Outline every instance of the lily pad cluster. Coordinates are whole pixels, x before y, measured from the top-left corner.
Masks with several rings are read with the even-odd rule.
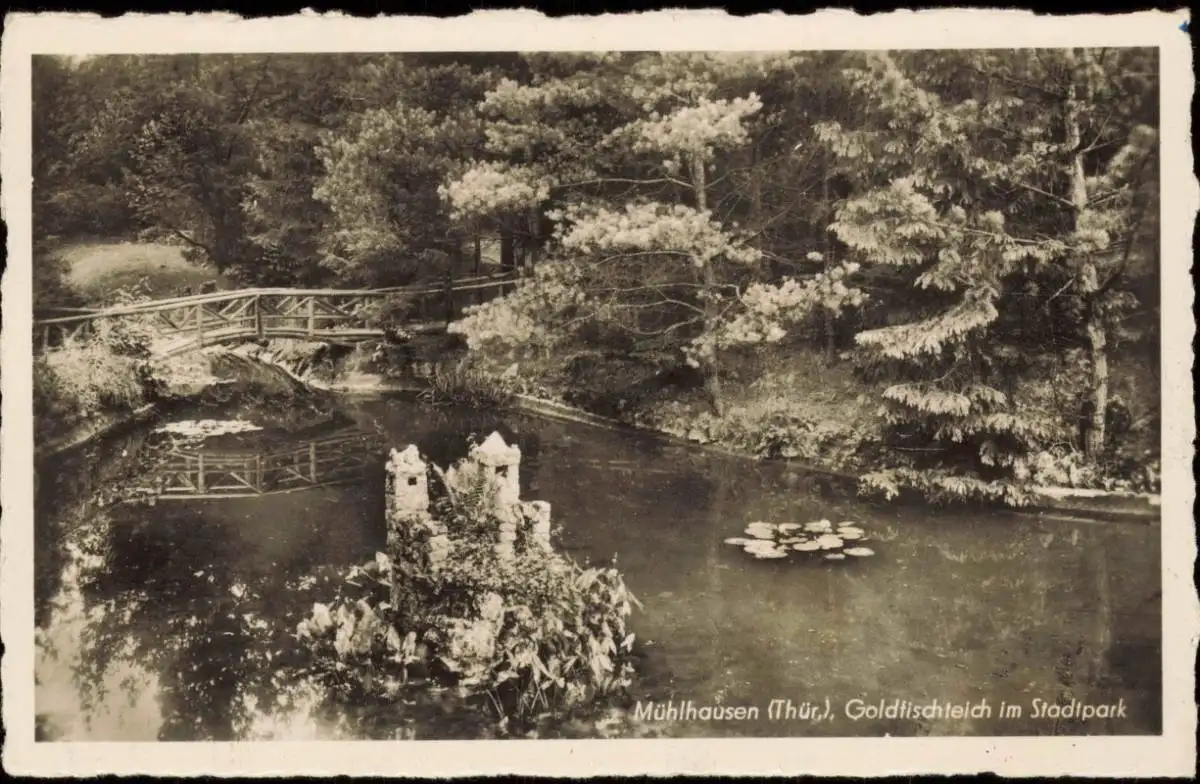
[[[853,522],[834,523],[826,519],[805,523],[787,523],[751,522],[744,531],[747,536],[726,538],[724,543],[742,547],[744,551],[758,559],[781,559],[800,554],[832,561],[845,560],[849,557],[866,557],[874,555],[874,551],[862,544],[867,539],[865,530]]]

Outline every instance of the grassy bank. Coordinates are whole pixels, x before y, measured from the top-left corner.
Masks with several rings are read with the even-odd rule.
[[[788,459],[844,473],[869,468],[881,440],[873,401],[877,392],[855,378],[848,364],[828,361],[816,352],[791,347],[775,354],[749,353],[731,359],[722,382],[723,412],[716,414],[698,378],[687,372],[657,371],[634,367],[625,358],[597,356],[576,359],[555,356],[517,362],[470,354],[469,365],[478,384],[577,407],[585,411],[703,444],[712,444],[755,457]]]
[[[863,476],[904,462],[921,449],[889,443],[879,408],[884,386],[864,379],[855,372],[852,364],[798,344],[728,356],[722,379],[722,410],[718,415],[698,378],[686,372],[653,370],[621,356],[551,356],[515,361],[472,353],[466,361],[472,372],[462,375],[481,389],[481,394],[497,388],[569,406],[635,426],[754,457],[792,460],[807,466],[836,473]],[[1158,494],[1158,383],[1151,361],[1135,355],[1116,355],[1112,371],[1112,398],[1128,416],[1111,424],[1112,442],[1102,461],[1087,463],[1068,435],[1035,457],[1031,471],[1015,486],[1031,490],[1037,486]],[[1035,392],[1044,408],[1044,416],[1067,420],[1073,399],[1051,381]]]
[[[195,294],[206,283],[221,289],[233,287],[233,283],[216,271],[188,262],[179,246],[160,243],[136,243],[118,240],[91,240],[48,244],[43,253],[64,268],[65,283],[89,304],[104,304],[120,289],[139,287],[151,298],[172,297],[189,289]]]

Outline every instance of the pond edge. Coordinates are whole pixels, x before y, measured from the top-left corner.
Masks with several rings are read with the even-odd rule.
[[[150,402],[126,412],[96,414],[91,420],[76,426],[60,437],[39,445],[35,443],[34,454],[35,460],[40,460],[79,448],[100,439],[108,436],[125,427],[152,419],[158,412],[160,405],[156,402]]]
[[[1007,510],[1019,515],[1092,522],[1118,522],[1156,525],[1161,523],[1161,496],[1154,494],[1123,493],[1093,489],[1056,487],[1039,487],[1032,489],[1036,500],[1031,506]],[[514,394],[512,407],[528,414],[610,430],[650,435],[663,441],[714,453],[763,460],[772,458],[755,458],[733,449],[714,444],[701,444],[676,435],[592,413],[575,407],[525,394]],[[35,446],[34,460],[41,460],[78,448],[112,434],[122,428],[150,419],[158,413],[160,406],[152,401],[129,412],[106,414],[76,427],[63,436],[48,443]],[[411,384],[373,383],[319,385],[325,390],[350,396],[359,396],[414,391]],[[808,473],[857,484],[858,475],[825,467],[783,460]]]
[[[1161,496],[1156,494],[1119,492],[1095,489],[1040,486],[1031,489],[1036,500],[1033,505],[1005,510],[1024,516],[1087,522],[1116,522],[1155,525],[1161,523]],[[514,407],[524,412],[544,417],[611,430],[647,434],[668,442],[722,454],[788,463],[808,473],[857,484],[858,475],[825,467],[789,460],[755,457],[734,449],[714,444],[703,444],[646,426],[634,424],[592,413],[569,405],[524,394],[514,394]]]

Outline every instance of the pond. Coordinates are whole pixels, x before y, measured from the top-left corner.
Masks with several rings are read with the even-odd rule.
[[[223,435],[194,444],[186,465],[150,459],[162,438],[148,427],[38,467],[37,548],[37,723],[39,739],[141,740],[491,737],[490,719],[455,709],[449,693],[394,705],[332,710],[280,675],[281,640],[337,570],[370,559],[384,544],[382,464],[388,448],[413,443],[442,466],[464,455],[468,435],[496,430],[522,448],[522,497],[551,503],[559,547],[580,562],[615,563],[645,607],[633,614],[638,672],[631,694],[596,719],[550,722],[539,736],[800,736],[1142,734],[1161,732],[1161,631],[1159,526],[1046,520],[1000,512],[866,504],[848,491],[784,463],[758,462],[663,442],[653,437],[527,417],[428,407],[405,398],[348,399],[280,427]],[[758,561],[725,541],[755,521],[808,521],[822,518],[855,521],[867,530],[875,556],[838,562]],[[155,485],[176,497],[136,504],[115,502],[115,489]],[[194,463],[202,455],[211,465],[247,468],[197,487]],[[175,412],[175,419],[256,417],[257,411]],[[1083,722],[1080,705],[1114,706]]]

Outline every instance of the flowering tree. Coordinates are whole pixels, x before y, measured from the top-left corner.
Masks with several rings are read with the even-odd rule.
[[[556,270],[535,276],[530,286],[570,289],[554,293],[523,293],[476,311],[456,328],[479,343],[482,335],[504,340],[495,323],[542,323],[544,333],[602,335],[631,355],[678,356],[702,371],[713,407],[720,411],[721,350],[755,340],[749,322],[768,317],[762,303],[774,296],[777,308],[790,296],[809,301],[825,290],[818,280],[802,286],[794,280],[772,295],[763,288],[763,251],[753,239],[765,230],[761,192],[745,228],[732,217],[746,211],[730,193],[742,190],[746,169],[755,169],[761,187],[763,134],[778,124],[777,112],[760,122],[764,101],[751,87],[796,69],[796,57],[682,54],[586,57],[568,62],[536,60],[529,84],[504,81],[480,105],[489,119],[488,150],[504,162],[482,162],[444,186],[443,195],[461,218],[527,215],[533,226],[544,216],[554,224],[548,240]],[[786,317],[800,318],[807,305],[788,303]],[[542,308],[537,313],[513,314],[535,302]],[[521,343],[530,333],[524,327],[510,342]],[[545,309],[551,300],[563,309]]]

